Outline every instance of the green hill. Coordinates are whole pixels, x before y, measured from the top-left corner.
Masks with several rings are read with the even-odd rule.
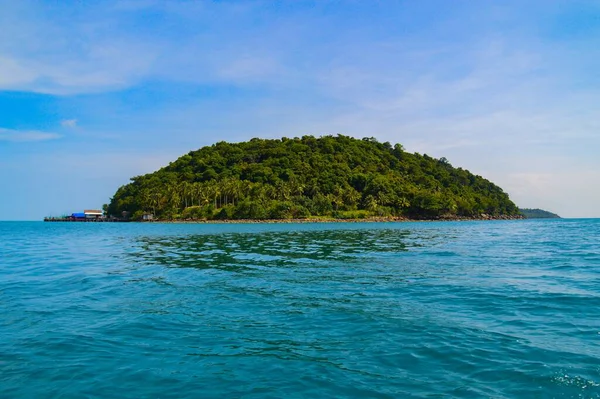
[[[551,212],[540,209],[534,209],[524,208],[520,209],[520,211],[522,215],[523,214],[525,218],[529,219],[542,218],[560,218],[560,216]]]
[[[493,216],[519,216],[519,210],[502,189],[485,179],[460,168],[453,167],[445,158],[435,159],[429,156],[405,152],[400,144],[380,143],[372,138],[357,139],[340,135],[317,138],[311,136],[289,139],[255,139],[240,143],[221,142],[190,152],[156,172],[132,178],[130,183],[119,188],[108,206],[108,213],[117,216],[125,215],[137,221],[146,212],[160,219],[280,219],[322,216],[335,218],[402,217],[417,219]]]

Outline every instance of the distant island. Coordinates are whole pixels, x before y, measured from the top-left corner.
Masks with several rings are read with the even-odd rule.
[[[525,218],[530,219],[536,219],[545,218],[543,219],[552,218],[560,218],[560,216],[551,212],[540,209],[521,208],[520,210],[521,214],[523,214]]]
[[[409,153],[399,144],[382,143],[373,138],[358,139],[339,135],[335,136],[270,139],[255,138],[247,142],[235,143],[220,142],[190,152],[156,172],[131,178],[131,182],[119,188],[105,208],[108,215],[131,220],[241,220],[318,219],[464,219],[523,218],[519,210],[502,189],[484,178],[459,167],[454,167],[444,158],[436,159],[425,154]]]

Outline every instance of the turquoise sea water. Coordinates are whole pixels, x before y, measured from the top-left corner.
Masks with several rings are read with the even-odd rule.
[[[17,222],[0,222],[0,398],[188,398],[211,397],[242,398],[401,398],[408,397],[507,398],[600,398],[600,220],[581,220],[328,224],[229,225],[205,224],[97,224]]]

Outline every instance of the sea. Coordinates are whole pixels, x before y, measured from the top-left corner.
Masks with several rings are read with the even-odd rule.
[[[600,219],[543,220],[359,223],[209,224],[0,222],[0,398],[600,398]]]

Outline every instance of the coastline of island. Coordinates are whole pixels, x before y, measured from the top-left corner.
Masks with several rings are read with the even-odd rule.
[[[176,224],[300,224],[323,223],[381,223],[404,222],[435,222],[442,221],[446,222],[465,221],[489,221],[512,220],[521,220],[526,219],[521,215],[507,215],[495,216],[483,214],[478,217],[456,217],[454,216],[424,219],[418,219],[403,217],[372,217],[356,219],[357,218],[347,219],[323,217],[303,218],[281,219],[225,219],[221,220],[211,219],[160,219],[152,220],[132,221],[132,223],[153,223]]]

